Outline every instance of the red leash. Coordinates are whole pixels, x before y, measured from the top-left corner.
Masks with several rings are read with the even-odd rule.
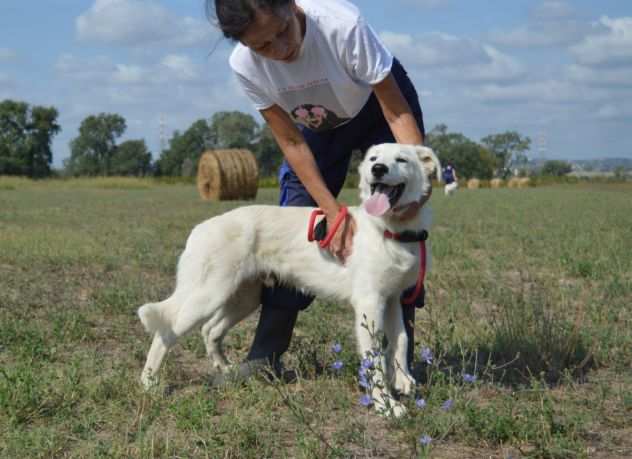
[[[338,229],[348,214],[347,207],[342,206],[340,209],[332,226],[332,227],[324,239],[318,242],[321,248],[326,248],[330,243]],[[313,210],[310,216],[308,227],[308,233],[307,237],[309,242],[314,242],[314,232],[315,220],[318,215],[324,215],[324,212],[319,208]]]

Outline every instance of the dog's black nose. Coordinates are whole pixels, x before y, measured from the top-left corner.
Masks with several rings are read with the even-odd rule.
[[[372,166],[371,171],[374,177],[379,178],[383,177],[387,172],[388,174],[388,168],[385,164],[379,163],[377,163]]]

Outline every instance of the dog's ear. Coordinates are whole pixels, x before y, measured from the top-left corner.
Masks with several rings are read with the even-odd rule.
[[[438,158],[432,149],[428,147],[422,146],[416,146],[415,149],[418,156],[424,168],[426,173],[429,178],[436,173],[437,180],[440,182],[441,180],[441,175],[440,171],[442,170],[440,162]]]

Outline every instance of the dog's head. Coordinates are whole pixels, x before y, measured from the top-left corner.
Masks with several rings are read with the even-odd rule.
[[[440,162],[431,148],[421,146],[394,144],[380,144],[372,147],[368,150],[359,168],[360,180],[360,195],[365,209],[370,215],[381,216],[389,212],[394,212],[410,203],[420,200],[430,192],[431,186],[430,177],[441,170]]]

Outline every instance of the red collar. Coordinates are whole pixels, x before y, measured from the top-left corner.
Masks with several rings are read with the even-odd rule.
[[[425,230],[418,231],[416,232],[407,230],[400,233],[393,233],[385,229],[384,233],[384,237],[389,239],[393,239],[403,243],[414,242],[418,242],[427,240],[428,236],[428,232]]]

